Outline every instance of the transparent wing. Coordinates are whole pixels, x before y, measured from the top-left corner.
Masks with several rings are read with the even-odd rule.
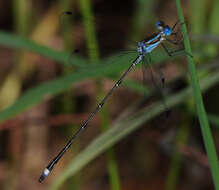
[[[60,26],[61,33],[64,34],[67,39],[67,41],[71,41],[71,40],[70,36],[75,39],[74,42],[74,46],[69,48],[68,49],[70,55],[67,60],[67,64],[71,65],[75,65],[74,63],[76,58],[81,58],[89,56],[95,56],[97,53],[97,51],[100,52],[101,56],[102,57],[106,58],[109,54],[112,55],[113,52],[116,52],[115,56],[111,56],[112,57],[109,61],[110,63],[115,62],[121,62],[122,59],[123,63],[125,61],[133,59],[137,56],[136,45],[137,44],[135,41],[135,48],[133,48],[133,46],[128,49],[124,50],[119,50],[119,54],[118,51],[118,47],[114,47],[116,46],[111,44],[109,40],[107,40],[108,44],[101,44],[101,48],[100,46],[98,49],[94,47],[85,47],[84,38],[85,36],[83,32],[79,31],[79,36],[78,33],[78,29],[74,27],[74,31],[71,31],[73,28],[70,27],[69,24],[74,22],[76,25],[79,24],[83,24],[82,20],[86,19],[90,21],[88,22],[95,22],[95,20],[91,18],[87,18],[77,17],[76,18],[72,11],[66,11],[61,13],[59,18]],[[129,58],[130,56],[131,54],[131,58]]]
[[[163,73],[158,69],[153,69],[151,65],[151,58],[150,54],[146,54],[148,55],[144,56],[142,63],[143,82],[144,85],[146,85],[147,78],[147,74],[150,74],[150,78],[152,82],[155,89],[155,93],[160,97],[164,107],[165,111],[166,118],[167,116],[168,118],[170,112],[167,106],[166,101],[165,95],[164,93],[165,83],[165,79]]]

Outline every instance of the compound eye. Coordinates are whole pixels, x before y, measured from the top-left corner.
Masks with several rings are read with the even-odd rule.
[[[156,24],[157,29],[161,31],[162,29],[163,31],[164,26],[164,22],[162,21],[158,21]]]
[[[172,34],[172,30],[169,26],[165,26],[164,29],[164,33],[167,37],[168,36]]]

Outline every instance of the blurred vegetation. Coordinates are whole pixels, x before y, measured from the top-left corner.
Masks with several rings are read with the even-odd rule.
[[[219,189],[217,178],[219,174],[216,152],[219,145],[218,130],[219,123],[217,99],[218,94],[219,74],[218,52],[219,32],[217,22],[219,11],[219,1],[196,0],[188,1],[170,1],[128,0],[125,4],[121,1],[86,0],[36,1],[15,0],[10,2],[2,0],[1,24],[0,39],[1,50],[0,117],[0,189],[110,189],[114,190],[123,189],[164,189],[168,190],[181,189]],[[97,104],[111,88],[136,57],[138,53],[130,53],[122,50],[136,49],[136,41],[143,39],[156,31],[155,24],[157,20],[162,20],[171,27],[180,19],[182,34],[176,37],[183,38],[187,54],[172,57],[168,57],[161,47],[157,49],[151,54],[154,71],[158,73],[162,71],[166,81],[164,92],[166,103],[171,112],[168,118],[163,117],[165,110],[162,102],[153,86],[150,76],[147,77],[147,87],[142,81],[142,73],[140,65],[130,74],[119,89],[112,96],[100,112],[90,124],[84,133],[79,137],[43,184],[39,184],[37,180],[43,169],[65,144]],[[62,14],[67,11],[71,11],[72,15]],[[179,48],[174,46],[167,46],[172,49]],[[77,49],[80,53],[73,53]],[[187,34],[185,26],[189,29]],[[183,13],[186,19],[184,23]],[[211,130],[208,124],[209,119]]]

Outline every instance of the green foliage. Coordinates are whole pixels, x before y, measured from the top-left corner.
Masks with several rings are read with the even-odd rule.
[[[163,104],[161,102],[157,102],[143,110],[139,111],[135,114],[130,115],[127,119],[124,119],[113,124],[109,130],[102,134],[91,142],[89,146],[73,159],[69,165],[58,178],[49,190],[55,190],[59,188],[68,178],[76,173],[92,160],[102,153],[107,149],[124,138],[126,136],[133,132],[142,126],[143,123],[148,121],[163,112],[164,110]],[[167,98],[167,103],[170,108],[177,105],[181,103],[192,96],[192,91],[191,86],[172,96]],[[200,81],[201,87],[203,91],[204,91],[213,86],[219,82],[219,73],[215,73],[215,74],[208,77]]]
[[[95,49],[95,54],[89,52],[90,60],[77,56],[73,53],[60,51],[44,46],[38,44],[26,38],[0,31],[0,44],[4,46],[32,52],[44,56],[61,64],[74,67],[74,71],[64,74],[58,78],[43,83],[31,88],[23,93],[20,97],[14,104],[0,112],[0,121],[2,122],[19,114],[35,105],[40,103],[61,93],[67,91],[76,83],[84,80],[93,79],[100,80],[104,78],[108,78],[115,81],[120,75],[120,73],[128,67],[137,54],[129,54],[122,56],[122,53],[114,55],[104,59],[99,59],[98,44],[95,38],[96,34],[92,21],[93,17],[90,2],[85,0],[81,0],[80,5],[84,12],[84,23],[88,49]],[[204,107],[200,88],[205,91],[219,82],[219,73],[215,72],[209,76],[208,71],[211,69],[206,69],[207,72],[204,78],[200,81],[200,86],[197,78],[197,73],[193,59],[190,55],[192,53],[185,23],[180,5],[180,1],[176,0],[180,23],[181,23],[188,63],[189,73],[191,80],[191,86],[167,98],[167,103],[169,108],[180,104],[193,97],[196,104],[197,111],[200,122],[203,137],[208,156],[215,187],[219,190],[219,170],[217,157],[208,121]],[[91,161],[127,136],[141,127],[143,123],[148,121],[155,117],[165,110],[161,102],[157,102],[121,121],[116,121],[110,129],[106,129],[102,134],[92,141],[90,145],[73,159],[65,170],[51,186],[51,190],[57,189],[68,179],[83,168]],[[156,16],[152,11],[157,3],[149,1],[138,0],[135,13],[133,17],[133,26],[131,35],[131,39],[140,38],[141,36],[134,37],[135,33],[141,33],[144,27],[145,21],[150,24]],[[191,17],[192,23],[194,26],[194,32],[201,33],[205,30],[205,23],[205,0],[199,1],[190,1],[193,7],[198,4],[199,6]],[[217,12],[219,5],[216,0],[210,16],[209,28],[212,33],[218,34],[218,27],[215,23],[217,20]],[[176,186],[179,170],[174,170],[179,168],[181,159],[176,154],[175,166],[173,166],[173,174],[168,184],[170,189],[174,189]],[[132,80],[125,80],[122,85],[134,91],[141,93],[145,93],[144,85]],[[152,57],[153,63],[164,62],[174,58],[169,57],[163,52],[157,51],[152,53]],[[118,173],[115,173],[116,167],[113,153],[109,152],[108,156],[114,158],[109,158],[112,168],[112,177],[116,177],[113,181],[115,188],[119,186],[119,182]],[[210,115],[208,119],[217,126],[219,122],[217,115]],[[209,46],[213,51],[209,52],[205,49],[206,54],[215,56],[217,48],[214,44],[213,46]],[[149,87],[146,92],[147,97],[153,93]],[[199,52],[195,55],[205,57]],[[146,19],[151,15],[151,20]],[[145,8],[149,11],[144,12]],[[92,61],[93,64],[88,64]]]
[[[184,18],[180,3],[180,0],[176,0],[177,9],[180,23],[181,23],[181,28],[184,40],[185,51],[187,52],[187,56],[186,54],[188,64],[188,68],[191,81],[191,83],[193,90],[194,98],[196,106],[198,116],[200,123],[203,138],[205,146],[207,153],[212,175],[214,181],[215,189],[219,189],[219,167],[218,160],[215,147],[213,138],[211,132],[208,120],[203,102],[203,101],[199,84],[197,73],[193,59],[192,54],[190,43]]]

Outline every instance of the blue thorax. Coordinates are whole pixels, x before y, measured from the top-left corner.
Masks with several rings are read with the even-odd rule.
[[[151,52],[154,49],[161,43],[161,39],[163,39],[159,37],[161,37],[161,33],[158,33],[156,36],[149,40],[145,42],[145,41],[138,42],[138,46],[137,50],[139,54],[144,55]]]
[[[159,31],[160,32],[154,35],[150,38],[145,41],[146,40],[139,42],[138,41],[138,45],[137,50],[139,54],[144,56],[145,54],[149,53],[155,49],[165,38],[166,36],[170,36],[172,33],[172,29],[167,25],[165,25],[163,21],[158,21],[156,24],[156,26]]]

